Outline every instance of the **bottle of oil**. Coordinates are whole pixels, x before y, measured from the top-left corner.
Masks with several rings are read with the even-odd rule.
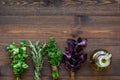
[[[95,70],[97,71],[101,71],[105,70],[110,66],[111,62],[112,54],[110,54],[107,50],[103,49],[98,49],[94,51],[93,51],[92,55],[90,57],[90,63]]]

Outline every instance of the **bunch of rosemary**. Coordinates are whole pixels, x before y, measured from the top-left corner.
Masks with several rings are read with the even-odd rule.
[[[37,42],[33,44],[30,40],[29,42],[29,46],[31,49],[32,58],[34,65],[34,80],[41,80],[41,73],[43,65],[43,63],[44,51],[43,51],[45,47],[46,44],[45,44],[42,46],[39,41],[35,41]]]

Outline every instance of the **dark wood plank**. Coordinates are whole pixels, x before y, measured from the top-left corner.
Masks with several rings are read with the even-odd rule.
[[[75,78],[77,79],[75,80],[119,80],[120,78],[119,76],[95,76],[97,77],[93,76],[92,77],[88,76],[80,76]],[[0,77],[1,80],[13,80],[15,78],[9,77]],[[30,76],[27,76],[22,79],[23,80],[32,80],[34,79]],[[53,80],[49,77],[43,77],[42,80]],[[59,79],[62,80],[67,80],[68,79],[69,80],[71,78],[67,77],[63,77]]]
[[[24,25],[22,24],[28,25],[46,25],[44,24],[49,25],[56,25],[54,24],[58,25],[58,24],[62,26],[63,25],[73,25],[74,24],[73,21],[73,17],[71,16],[0,16],[0,25],[9,25],[13,24],[12,25],[16,24],[20,24]],[[43,26],[39,26],[41,27]]]
[[[21,25],[19,24],[26,25],[54,25],[52,26],[56,25],[55,26],[59,25],[60,26],[64,25],[69,26],[67,25],[72,26],[74,26],[73,16],[0,16],[0,25],[12,25],[17,24]],[[80,27],[84,26],[85,25],[92,25],[90,26],[94,25],[95,26],[97,25],[106,26],[104,25],[108,26],[108,22],[110,26],[117,26],[115,25],[119,26],[120,25],[119,20],[120,22],[120,17],[118,16],[89,16],[88,20],[83,22],[85,23],[83,25],[80,20],[81,25],[80,23],[81,26]],[[41,27],[43,26],[38,26]]]
[[[45,7],[46,3],[42,2],[43,3],[42,5],[40,1],[35,1],[35,2],[31,0],[26,0],[28,1],[22,0],[23,1],[19,0],[10,1],[8,0],[1,0],[0,3],[0,15],[5,15],[3,16],[9,15],[14,16],[12,15],[20,16],[41,15],[85,15],[89,16],[87,15],[93,16],[97,15],[98,17],[100,15],[105,16],[119,16],[120,14],[120,9],[119,4],[120,6],[119,2],[120,2],[119,0],[106,0],[108,1],[104,0],[90,0],[74,1],[70,2],[66,0],[63,2],[62,3],[64,4],[62,4],[54,2],[47,4],[47,7],[46,5]],[[60,6],[55,6],[58,5],[59,5],[60,4]],[[60,0],[56,0],[58,1]]]
[[[67,38],[77,36],[75,37],[80,36],[90,38],[115,38],[119,39],[120,38],[119,34],[120,36],[119,28],[120,30],[120,27],[118,26],[113,26],[115,27],[109,26],[110,27],[102,26],[96,26],[98,27],[94,26],[90,27],[91,26],[86,26],[79,28],[81,27],[66,26],[62,26],[62,27],[58,25],[59,26],[52,26],[41,25],[42,27],[28,25],[24,26],[26,25],[14,25],[16,26],[6,25],[8,26],[4,26],[0,31],[5,34],[0,34],[0,37],[5,39],[10,38],[8,39],[13,38],[20,38],[25,39],[30,38],[28,39],[35,37],[33,38],[37,38],[41,36],[46,38],[52,36],[56,38]],[[98,28],[99,27],[101,28]]]

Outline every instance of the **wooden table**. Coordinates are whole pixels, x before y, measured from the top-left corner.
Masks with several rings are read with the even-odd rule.
[[[37,12],[37,9],[35,13],[34,10],[35,10],[34,8],[32,13],[32,8],[36,7],[32,6],[31,5],[30,10],[28,6],[23,6],[27,9],[22,9],[22,7],[18,6],[19,7],[15,7],[15,5],[6,5],[2,2],[4,5],[0,5],[0,56],[0,80],[15,80],[15,76],[13,74],[12,69],[10,66],[11,60],[9,55],[10,54],[6,52],[6,47],[8,43],[13,41],[17,43],[18,44],[21,39],[29,40],[33,41],[40,40],[42,44],[43,43],[47,41],[50,36],[54,36],[59,47],[63,52],[66,45],[66,39],[69,38],[76,38],[80,36],[86,38],[88,38],[88,45],[86,49],[86,51],[88,54],[88,59],[87,61],[76,74],[76,80],[120,80],[120,20],[119,11],[118,13],[119,9],[117,6],[117,12],[114,8],[115,11],[112,11],[112,9],[108,16],[107,14],[108,13],[103,11],[94,15],[86,12],[86,15],[89,15],[88,20],[84,19],[79,22],[81,24],[75,25],[74,22],[73,15],[71,15],[72,11],[65,15],[61,14],[57,15],[57,10],[55,14],[51,14],[41,15],[43,14]],[[109,51],[113,55],[112,62],[112,63],[109,69],[103,72],[97,72],[92,69],[89,63],[89,58],[91,54],[91,52],[99,48],[103,48]],[[29,65],[29,67],[22,76],[22,80],[34,80],[33,77],[33,66],[32,61],[30,56],[29,56],[27,60],[26,61]],[[47,57],[43,58],[45,59],[44,65],[42,73],[42,80],[51,80],[51,69],[47,59]],[[61,67],[59,68],[60,80],[69,80],[69,73],[65,68]],[[8,1],[6,0],[0,0],[2,1]],[[28,52],[29,55],[31,54]],[[107,11],[107,6],[106,9]],[[21,11],[18,10],[20,9]]]

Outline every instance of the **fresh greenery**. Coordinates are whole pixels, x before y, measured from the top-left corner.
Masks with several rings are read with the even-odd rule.
[[[25,40],[21,40],[23,41],[20,41],[20,46],[17,46],[15,42],[11,42],[7,47],[7,51],[9,52],[12,59],[11,67],[13,68],[13,71],[16,76],[16,80],[20,80],[20,76],[24,71],[27,67],[28,69],[28,66],[25,61],[25,60],[28,56],[26,52],[26,45],[27,45]]]
[[[57,68],[61,61],[62,53],[59,49],[56,43],[54,38],[52,37],[50,37],[46,45],[46,47],[45,52],[48,57],[50,65],[52,66],[52,74],[53,80],[54,80],[58,79],[59,75],[58,74],[58,68]]]
[[[46,45],[45,43],[43,46],[42,46],[39,41],[35,41],[37,42],[34,44],[30,41],[29,42],[29,46],[31,49],[32,58],[34,65],[34,80],[41,80],[41,71],[43,66],[43,62],[44,52],[43,52]]]

